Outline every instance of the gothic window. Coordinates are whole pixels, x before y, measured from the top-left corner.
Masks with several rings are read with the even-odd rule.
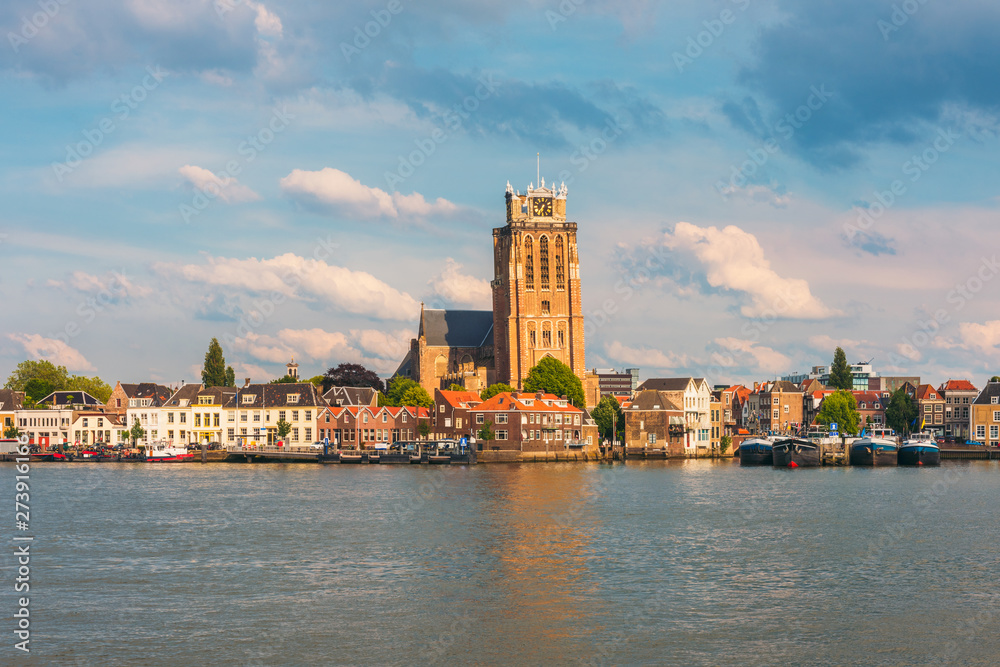
[[[565,345],[565,335],[563,330],[559,330],[557,333],[558,347],[562,349]]]
[[[565,290],[564,261],[564,253],[563,240],[561,236],[556,236],[555,253],[556,288],[556,290]]]
[[[551,324],[546,322],[542,326],[542,349],[550,349],[552,346],[552,337]]]
[[[540,290],[549,290],[549,258],[548,239],[546,236],[542,236],[540,240]]]
[[[533,251],[533,245],[531,237],[527,236],[524,243],[525,257],[524,261],[525,267],[525,286],[527,290],[534,290],[534,274]]]
[[[536,347],[536,332],[533,330],[529,332],[529,336],[530,346],[532,348]]]
[[[541,300],[541,311],[544,316],[550,314],[550,301],[546,300]]]
[[[435,375],[438,377],[443,377],[447,372],[447,359],[444,355],[439,355],[435,361]]]

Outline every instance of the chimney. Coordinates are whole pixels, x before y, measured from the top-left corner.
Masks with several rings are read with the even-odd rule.
[[[249,386],[251,382],[251,378],[245,378],[245,382],[244,387],[245,388]]]
[[[536,399],[541,400],[543,397],[543,392],[540,391],[536,393]]]
[[[566,395],[559,396],[561,400],[568,400]]]

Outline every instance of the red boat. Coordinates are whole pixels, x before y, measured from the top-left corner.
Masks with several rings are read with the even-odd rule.
[[[184,462],[194,460],[194,453],[188,452],[187,448],[175,447],[163,444],[155,444],[146,449],[145,460],[148,462]]]

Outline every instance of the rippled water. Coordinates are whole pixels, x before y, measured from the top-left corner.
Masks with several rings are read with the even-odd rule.
[[[834,664],[838,665],[997,664],[999,610],[1000,466],[985,462],[947,464],[938,469],[802,469],[740,468],[728,462],[689,461],[652,463],[483,465],[467,468],[412,466],[41,464],[32,466],[32,654],[25,664],[165,665],[392,664],[532,664],[553,663],[705,665]],[[0,600],[7,626],[12,630],[14,562],[5,546]],[[0,488],[13,506],[13,467],[2,464]],[[3,663],[14,657],[12,633],[4,630]]]

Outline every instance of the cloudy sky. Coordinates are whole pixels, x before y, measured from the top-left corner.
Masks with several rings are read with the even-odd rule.
[[[640,366],[643,376],[705,374],[714,383],[763,379],[829,362],[837,344],[854,360],[871,359],[882,374],[917,374],[935,383],[962,376],[979,384],[1000,369],[1000,190],[1000,6],[992,0],[681,0],[359,1],[348,3],[230,0],[8,0],[1,5],[0,208],[0,371],[5,377],[19,360],[44,357],[108,381],[195,381],[210,337],[219,337],[238,376],[264,380],[280,374],[293,354],[307,376],[343,361],[360,361],[386,375],[395,368],[416,328],[419,306],[488,309],[493,227],[503,224],[505,184],[524,190],[536,177],[536,152],[547,180],[567,183],[569,218],[579,223],[588,367]]]

